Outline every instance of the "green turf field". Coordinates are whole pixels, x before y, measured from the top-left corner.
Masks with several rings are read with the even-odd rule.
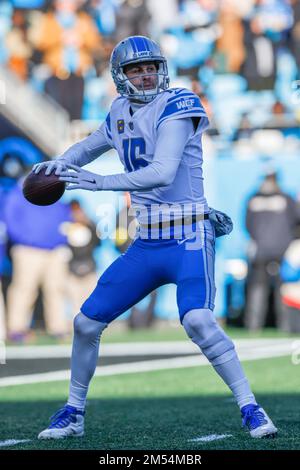
[[[121,330],[110,328],[104,330],[102,338],[103,343],[131,342],[144,341],[174,341],[189,340],[185,331],[181,325],[174,322],[174,326],[170,327],[166,326],[161,328],[151,328],[132,330],[127,329]],[[260,331],[250,332],[244,328],[230,327],[225,327],[224,330],[232,339],[240,339],[244,338],[248,339],[255,338],[277,338],[292,337],[299,338],[299,334],[292,334],[283,332],[275,328],[266,328]]]
[[[58,382],[0,388],[0,407],[1,411],[0,432],[0,441],[11,439],[31,439],[28,443],[17,445],[8,449],[100,449],[104,450],[119,449],[189,449],[300,449],[299,404],[300,375],[299,370],[300,366],[292,365],[290,357],[244,362],[244,367],[259,401],[266,409],[279,429],[278,439],[266,440],[253,440],[242,430],[239,412],[226,388],[212,369],[208,366],[95,378],[91,386],[87,411],[85,437],[60,441],[38,441],[35,435],[47,425],[49,416],[64,404],[69,384],[65,382]],[[212,434],[232,434],[232,437],[208,443],[193,442],[189,440]]]
[[[135,342],[139,341],[143,342],[166,341],[177,341],[186,340],[187,336],[183,328],[179,323],[174,321],[171,325],[167,324],[162,326],[158,326],[149,328],[132,330],[128,329],[125,325],[113,325],[104,331],[102,338],[103,343]],[[260,331],[254,332],[250,332],[244,328],[232,327],[226,327],[225,330],[231,338],[268,338],[299,337],[299,334],[291,334],[283,332],[275,328],[266,328]],[[54,339],[43,332],[36,331],[33,336],[25,343],[29,345],[45,345],[70,344],[72,340],[71,336],[64,341],[55,339]],[[21,346],[24,344],[12,343],[8,341],[7,346]]]

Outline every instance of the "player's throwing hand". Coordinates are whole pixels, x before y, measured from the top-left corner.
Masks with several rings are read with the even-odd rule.
[[[67,190],[82,189],[93,191],[102,190],[104,177],[98,174],[84,170],[79,166],[67,163],[66,166],[66,170],[59,173],[59,180],[68,183]],[[74,171],[68,171],[72,169]]]

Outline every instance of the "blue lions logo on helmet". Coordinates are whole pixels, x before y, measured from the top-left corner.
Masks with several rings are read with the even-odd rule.
[[[169,78],[166,58],[162,54],[160,48],[156,42],[144,36],[131,36],[121,41],[113,50],[110,61],[111,71],[112,76],[118,92],[123,96],[128,98],[146,103],[151,101],[162,91],[166,90],[169,86]],[[124,67],[130,64],[140,64],[149,61],[155,63],[157,70],[155,74],[157,77],[156,87],[150,90],[139,89],[132,84],[124,71]]]

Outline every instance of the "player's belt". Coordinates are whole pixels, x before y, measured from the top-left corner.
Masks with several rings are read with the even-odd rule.
[[[151,224],[140,224],[141,228],[150,230],[153,229],[158,229],[160,230],[164,228],[171,228],[175,226],[183,226],[195,223],[201,220],[205,220],[209,219],[209,215],[210,214],[207,213],[203,214],[199,214],[191,216],[184,217],[177,219],[171,219],[173,220],[162,222],[161,220],[159,223]]]

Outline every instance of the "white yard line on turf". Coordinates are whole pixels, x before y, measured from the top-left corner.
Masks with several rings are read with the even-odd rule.
[[[190,442],[211,442],[213,441],[228,438],[233,436],[230,434],[223,434],[221,435],[213,434],[211,435],[205,436],[187,440]]]
[[[176,358],[157,360],[142,361],[130,363],[119,364],[107,366],[97,367],[94,376],[106,376],[120,374],[124,374],[140,372],[145,372],[153,370],[158,370],[172,368],[177,368],[192,367],[198,365],[203,361],[206,365],[208,360],[198,355],[181,358]],[[67,380],[70,378],[70,371],[68,370],[44,373],[19,376],[14,376],[0,379],[0,387],[12,385],[27,384],[31,383],[44,382]]]
[[[150,355],[173,354],[190,354],[197,353],[199,350],[195,344],[188,340],[184,341],[145,342],[105,344],[101,344],[101,356],[121,356]],[[6,346],[6,359],[39,359],[46,358],[69,358],[71,354],[72,345],[49,345],[45,346]],[[259,339],[254,338],[252,339],[245,339],[233,340],[238,350],[251,348],[255,349],[259,347],[268,347],[272,345],[276,346],[291,345],[295,340],[295,338],[269,338]]]
[[[7,447],[16,445],[22,443],[30,442],[32,440],[25,439],[27,440],[20,440],[8,439],[10,440],[0,441],[0,447]]]
[[[202,355],[194,355],[190,356],[170,358],[166,359],[153,360],[119,364],[96,367],[95,376],[108,376],[112,375],[133,373],[191,367],[208,365],[207,359]],[[0,378],[0,387],[33,383],[69,380],[70,374],[69,370],[51,372],[8,377]],[[246,350],[242,348],[238,350],[239,356],[241,360],[257,360],[265,358],[271,358],[289,355],[291,351],[289,343],[276,346],[272,344],[267,346],[258,348],[250,348]]]

